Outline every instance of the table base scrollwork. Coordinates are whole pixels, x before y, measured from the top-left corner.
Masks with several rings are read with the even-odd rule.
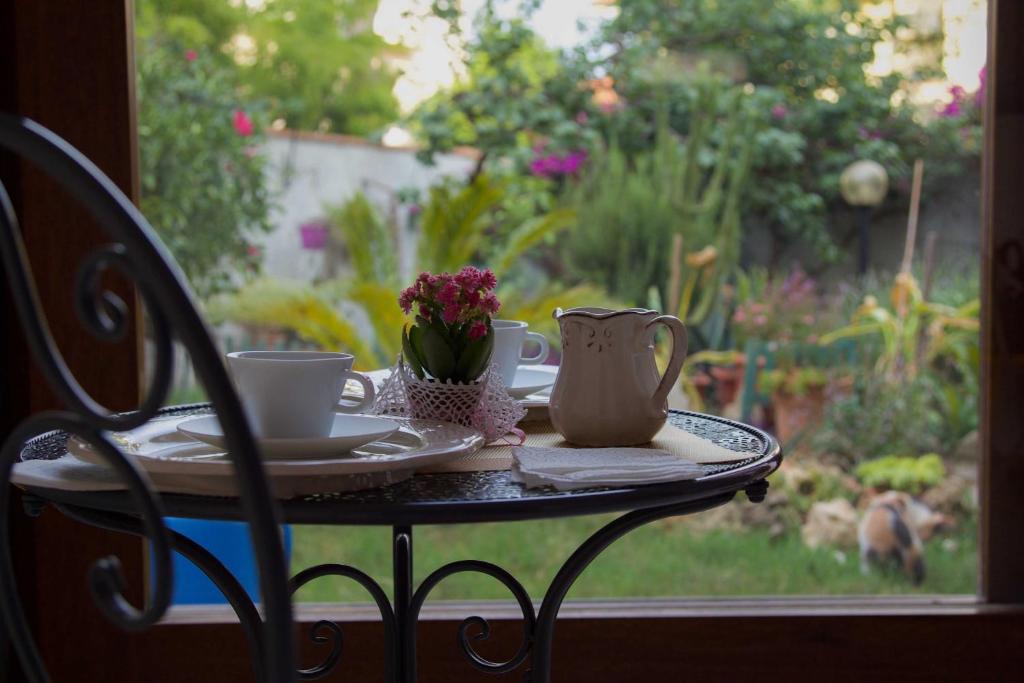
[[[300,571],[289,582],[293,594],[310,582],[326,576],[340,576],[356,582],[366,590],[381,613],[385,643],[384,680],[399,683],[416,682],[416,629],[421,610],[431,591],[449,576],[469,572],[486,574],[507,587],[523,614],[523,636],[517,651],[505,661],[492,661],[479,654],[472,643],[488,639],[491,627],[485,618],[475,615],[465,618],[458,627],[457,640],[470,666],[490,674],[506,674],[525,666],[524,680],[534,683],[547,683],[552,677],[551,662],[555,624],[562,602],[580,574],[611,544],[634,529],[663,518],[700,512],[730,502],[735,492],[726,492],[707,498],[627,512],[596,531],[573,552],[558,571],[537,609],[523,585],[505,569],[488,561],[462,559],[437,568],[416,587],[413,580],[413,526],[394,526],[392,532],[394,594],[391,599],[377,581],[357,568],[341,564],[320,564]],[[231,573],[208,551],[181,534],[170,531],[172,546],[204,572],[221,591],[239,619],[250,644],[256,680],[263,681],[260,664],[263,660],[261,617],[254,603]],[[330,648],[319,663],[296,672],[301,679],[312,680],[327,677],[343,659],[343,637],[341,625],[325,619],[310,625],[309,638],[313,643]],[[64,514],[80,522],[113,531],[145,536],[144,523],[130,515],[60,504],[55,506]],[[768,482],[756,481],[745,489],[748,498],[755,503],[764,500]]]

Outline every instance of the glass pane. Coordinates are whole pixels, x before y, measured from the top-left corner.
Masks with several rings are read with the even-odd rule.
[[[572,597],[809,594],[974,593],[977,581],[978,337],[981,124],[985,87],[986,3],[982,0],[787,0],[768,4],[759,0],[512,0],[435,3],[424,0],[210,0],[178,2],[137,1],[138,100],[143,209],[187,275],[224,349],[341,350],[354,353],[359,371],[388,368],[402,349],[402,326],[416,323],[399,308],[399,295],[422,271],[454,273],[467,264],[494,270],[503,319],[522,320],[551,343],[545,364],[560,364],[561,340],[551,309],[584,306],[649,308],[680,317],[689,333],[688,355],[668,406],[754,423],[779,437],[787,456],[762,505],[739,501],[696,516],[653,523],[615,544],[581,577]],[[416,576],[458,559],[488,559],[510,569],[538,599],[565,557],[611,516],[416,529]],[[297,527],[290,529],[294,570],[326,561],[354,564],[390,586],[390,531],[371,528]],[[496,582],[481,577],[446,580],[436,597],[509,597]],[[302,590],[300,600],[366,600],[357,587],[325,579]],[[198,402],[202,394],[184,358],[171,404]],[[657,362],[666,368],[672,343],[658,337]],[[437,360],[421,351],[427,374],[438,372]]]

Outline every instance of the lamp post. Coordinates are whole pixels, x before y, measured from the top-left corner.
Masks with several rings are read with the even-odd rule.
[[[883,166],[871,160],[859,160],[847,166],[841,174],[839,182],[841,194],[846,202],[855,207],[859,238],[858,261],[858,274],[866,274],[869,258],[869,233],[872,210],[884,200],[888,190],[888,176]]]

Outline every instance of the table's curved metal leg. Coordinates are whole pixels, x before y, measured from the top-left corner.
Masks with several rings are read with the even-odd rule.
[[[528,657],[531,649],[536,620],[534,608],[528,593],[519,581],[504,569],[492,563],[475,560],[464,560],[449,563],[432,572],[420,585],[413,596],[404,625],[406,630],[404,639],[405,649],[403,656],[411,672],[415,672],[416,654],[416,627],[420,611],[428,595],[435,586],[446,578],[457,573],[474,572],[485,574],[498,580],[510,590],[518,603],[524,618],[523,640],[516,654],[504,662],[493,662],[479,655],[469,640],[486,640],[490,635],[490,626],[485,618],[478,616],[471,616],[462,621],[458,631],[458,642],[464,653],[474,667],[483,672],[497,674],[508,672],[520,666]],[[480,628],[476,635],[470,636],[469,631],[474,625]],[[407,677],[407,681],[415,681],[415,675],[411,673]]]
[[[728,492],[714,497],[690,502],[634,511],[626,514],[609,523],[590,536],[570,557],[562,566],[549,587],[544,597],[538,614],[535,632],[531,671],[528,679],[533,683],[549,683],[551,675],[551,650],[557,614],[566,595],[577,578],[598,555],[615,541],[634,529],[662,518],[689,514],[713,508],[730,501],[734,496],[734,492]]]
[[[264,662],[264,646],[262,636],[262,619],[255,605],[245,590],[230,571],[214,556],[203,547],[182,534],[168,529],[171,544],[175,550],[187,558],[207,576],[217,587],[231,606],[238,618],[250,647],[250,655],[256,681],[265,681]],[[82,508],[68,505],[55,505],[57,509],[69,518],[94,527],[145,537],[146,529],[142,521],[133,516]]]
[[[309,581],[326,576],[340,576],[353,580],[366,589],[376,604],[382,616],[385,641],[385,680],[395,681],[395,670],[398,632],[394,611],[383,588],[372,578],[364,572],[348,565],[334,564],[321,564],[304,570],[293,577],[289,583],[292,595]],[[321,664],[298,672],[303,679],[318,679],[327,675],[333,670],[341,656],[343,643],[341,627],[332,621],[322,620],[313,625],[310,636],[313,642],[319,644],[331,643],[331,650]]]

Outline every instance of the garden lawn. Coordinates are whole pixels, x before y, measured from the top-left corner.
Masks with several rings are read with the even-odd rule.
[[[906,576],[895,570],[874,570],[867,576],[861,575],[857,550],[808,549],[795,531],[772,540],[767,531],[696,530],[691,522],[669,520],[652,524],[633,532],[610,547],[580,577],[568,597],[572,598],[801,594],[818,595],[833,594],[976,593],[977,573],[977,534],[974,520],[965,521],[944,545],[942,537],[926,544],[927,577],[921,586],[915,588]],[[446,562],[464,559],[488,560],[503,566],[521,581],[534,599],[539,599],[562,562],[581,541],[612,517],[606,516],[519,523],[417,527],[414,537],[416,581]],[[352,564],[370,573],[389,593],[392,589],[389,527],[328,527],[298,526],[294,528],[293,572],[315,564],[329,562]],[[432,591],[431,599],[509,599],[509,593],[493,579],[480,575],[463,574],[447,578]],[[296,597],[303,602],[368,601],[367,595],[348,580],[331,576],[308,584]]]

